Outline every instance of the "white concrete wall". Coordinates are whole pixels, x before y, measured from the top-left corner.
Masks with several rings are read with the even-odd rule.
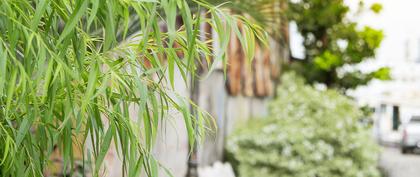
[[[250,118],[266,116],[267,112],[267,105],[268,98],[263,99],[252,97],[237,96],[233,97],[228,95],[225,88],[224,76],[222,72],[216,72],[200,83],[200,93],[199,106],[209,112],[214,118],[218,127],[216,134],[213,134],[206,139],[205,143],[201,146],[199,158],[199,166],[207,166],[221,160],[223,156],[223,149],[226,136],[228,136],[239,122],[243,122]]]

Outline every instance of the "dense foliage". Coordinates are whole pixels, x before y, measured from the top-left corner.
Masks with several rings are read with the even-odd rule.
[[[233,13],[240,14],[244,16],[263,27],[265,31],[269,33],[270,37],[278,41],[279,42],[285,34],[283,30],[288,25],[284,25],[287,23],[285,11],[287,5],[287,1],[281,0],[208,0],[208,2],[214,4],[214,5],[219,4],[223,4],[230,9]]]
[[[192,105],[197,112],[197,117],[190,114],[190,101],[176,94],[174,90],[175,71],[178,69],[186,84],[197,69],[198,62],[203,58],[208,59],[207,65],[212,65],[212,61],[223,60],[226,64],[225,53],[231,31],[235,31],[234,35],[241,36],[242,46],[252,48],[255,41],[255,36],[262,37],[261,29],[249,23],[242,17],[230,15],[203,0],[8,0],[2,0],[0,6],[0,176],[9,177],[35,177],[44,176],[54,161],[49,157],[58,152],[63,168],[60,175],[69,175],[79,168],[83,171],[91,167],[93,176],[102,175],[102,163],[110,147],[115,146],[123,164],[124,172],[121,176],[138,176],[142,173],[151,176],[157,176],[158,163],[151,154],[160,123],[166,119],[168,111],[174,110],[183,115],[191,146],[195,144],[199,136],[203,134],[207,114]],[[217,53],[213,55],[207,41],[201,41],[200,25],[204,23],[210,24],[217,34],[219,43]],[[246,26],[241,32],[236,28],[239,21]],[[183,21],[181,27],[177,27],[177,17]],[[194,4],[194,11],[189,7]],[[168,30],[161,30],[163,25]]]
[[[278,90],[278,97],[270,105],[269,118],[254,119],[239,128],[228,140],[227,150],[229,159],[241,177],[253,177],[257,176],[272,177],[371,177],[379,176],[377,168],[378,148],[371,138],[369,129],[360,121],[362,114],[358,107],[348,98],[333,90],[319,91],[309,86],[303,84],[302,79],[298,79],[293,75],[285,75],[282,84]]]
[[[303,45],[305,49],[305,57],[301,60],[294,60],[292,68],[297,72],[303,75],[309,83],[323,83],[330,87],[338,88],[343,90],[367,84],[370,80],[375,79],[385,80],[390,79],[389,72],[389,68],[383,67],[373,71],[368,72],[362,71],[356,68],[350,69],[345,69],[367,60],[375,57],[375,51],[379,47],[384,36],[381,30],[378,30],[368,26],[363,27],[350,19],[351,14],[348,5],[342,0],[299,0],[297,1],[291,0],[288,5],[288,15],[289,20],[296,23],[299,32],[302,36],[304,40]],[[370,9],[375,13],[379,13],[382,7],[380,4],[373,4]],[[360,1],[359,14],[365,9],[363,1]]]

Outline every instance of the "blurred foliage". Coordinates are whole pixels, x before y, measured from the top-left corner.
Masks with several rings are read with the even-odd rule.
[[[344,90],[367,84],[370,80],[375,79],[386,80],[390,79],[390,75],[389,68],[379,68],[378,70],[366,73],[356,69],[349,71],[342,68],[344,67],[353,66],[364,61],[375,57],[375,51],[380,45],[384,37],[383,32],[368,26],[360,27],[357,23],[350,20],[350,10],[343,0],[332,0],[328,1],[320,0],[302,0],[298,1],[290,1],[288,4],[288,10],[287,15],[290,21],[297,23],[299,33],[303,36],[303,43],[305,50],[305,58],[296,61],[289,67],[304,76],[309,83],[323,83],[330,87],[338,88]],[[379,13],[383,7],[379,4],[373,4],[369,9],[375,13]],[[363,0],[359,2],[359,12],[364,6]]]
[[[283,10],[286,4],[285,1],[279,0],[209,0],[207,1],[215,5],[223,4],[223,7],[228,8],[232,13],[244,15],[244,16],[263,27],[266,32],[268,32],[271,37],[277,40],[280,40],[282,34],[281,33],[282,23],[287,21],[286,16]]]
[[[369,129],[362,121],[363,114],[353,101],[334,90],[319,91],[305,84],[302,78],[297,78],[295,74],[284,74],[282,84],[278,89],[278,97],[270,103],[270,109],[268,118],[260,119],[254,119],[237,129],[229,139],[227,145],[228,159],[234,166],[240,177],[253,177],[257,176],[272,177],[355,177],[374,177],[380,175],[377,169],[378,147],[371,138]]]
[[[378,3],[375,3],[371,5],[370,8],[373,12],[378,13],[380,13],[382,11],[383,7],[382,5]]]
[[[369,127],[372,127],[374,124],[374,120],[373,116],[375,109],[375,108],[368,105],[362,105],[364,106],[360,106],[360,110],[361,110],[363,116],[361,120],[361,122],[365,125]]]

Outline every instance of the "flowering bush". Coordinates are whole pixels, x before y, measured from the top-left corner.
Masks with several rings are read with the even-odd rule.
[[[362,113],[352,100],[333,90],[320,91],[304,84],[302,80],[291,74],[287,74],[283,77],[282,84],[278,90],[278,97],[270,103],[269,117],[262,119],[254,119],[242,126],[229,138],[227,146],[228,159],[234,166],[240,177],[253,177],[257,176],[272,177],[368,177],[380,176],[377,169],[378,147],[371,138],[369,130],[361,121]]]

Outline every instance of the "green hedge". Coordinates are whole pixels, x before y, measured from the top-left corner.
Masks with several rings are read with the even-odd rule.
[[[240,177],[340,177],[375,177],[380,175],[377,169],[377,161],[379,148],[371,138],[369,128],[361,123],[362,113],[352,100],[333,90],[320,91],[304,84],[302,80],[291,74],[286,74],[283,78],[282,83],[278,90],[276,99],[270,103],[269,118],[254,119],[237,129],[228,140],[227,149],[228,159],[233,165]]]

